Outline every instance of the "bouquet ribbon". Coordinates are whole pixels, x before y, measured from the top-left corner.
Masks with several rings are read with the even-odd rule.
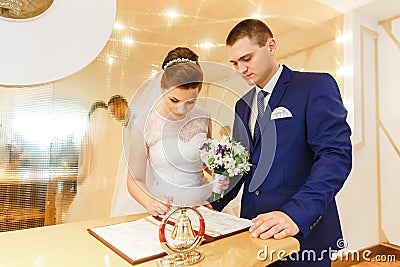
[[[218,201],[221,197],[222,191],[220,187],[220,183],[217,181],[222,181],[228,179],[228,177],[221,174],[215,173],[214,174],[214,178],[215,178],[212,190],[211,200],[214,201]]]

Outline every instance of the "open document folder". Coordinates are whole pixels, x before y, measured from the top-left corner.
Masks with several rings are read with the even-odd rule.
[[[132,264],[134,264],[166,255],[159,242],[158,229],[162,219],[161,217],[148,216],[142,219],[134,221],[98,227],[88,229],[89,233],[91,234],[119,255]],[[197,209],[204,217],[206,228],[204,242],[210,242],[217,239],[247,230],[252,223],[250,220],[237,217],[233,215],[210,210],[210,209],[203,207]],[[198,219],[194,213],[187,213],[191,220],[194,231],[198,230]],[[172,231],[174,220],[172,219],[167,224],[167,229]]]

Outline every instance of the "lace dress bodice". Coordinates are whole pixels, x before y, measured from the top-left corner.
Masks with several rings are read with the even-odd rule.
[[[177,205],[192,205],[207,198],[206,193],[202,192],[194,193],[197,189],[193,188],[201,188],[204,184],[203,166],[199,154],[199,148],[202,141],[207,137],[209,121],[209,115],[202,109],[195,107],[181,120],[169,120],[165,118],[155,110],[151,111],[146,121],[144,132],[145,141],[148,148],[148,156],[151,173],[153,180],[153,185],[149,187],[154,195],[173,196],[173,203]],[[191,190],[187,190],[189,186]]]
[[[165,118],[155,110],[151,111],[146,121],[145,130],[144,134],[146,143],[150,147],[162,139],[178,139],[184,142],[188,142],[196,135],[202,133],[207,135],[208,129],[209,117],[206,111],[198,107],[194,107],[190,112],[188,112],[184,118],[180,120],[170,120]]]

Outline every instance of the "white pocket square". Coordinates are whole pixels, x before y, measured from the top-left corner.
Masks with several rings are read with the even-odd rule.
[[[284,118],[293,117],[291,111],[286,108],[281,106],[274,109],[271,114],[271,120],[280,119]]]

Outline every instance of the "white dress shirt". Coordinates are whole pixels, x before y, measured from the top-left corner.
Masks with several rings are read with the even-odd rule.
[[[264,100],[264,108],[266,108],[271,95],[276,84],[281,74],[283,69],[283,65],[280,65],[278,69],[274,75],[271,79],[265,86],[265,87],[261,89],[256,85],[255,87],[256,91],[253,98],[251,110],[252,110],[249,120],[249,128],[253,139],[254,135],[254,129],[258,111],[257,104],[257,94],[262,90],[269,92],[268,93]]]

